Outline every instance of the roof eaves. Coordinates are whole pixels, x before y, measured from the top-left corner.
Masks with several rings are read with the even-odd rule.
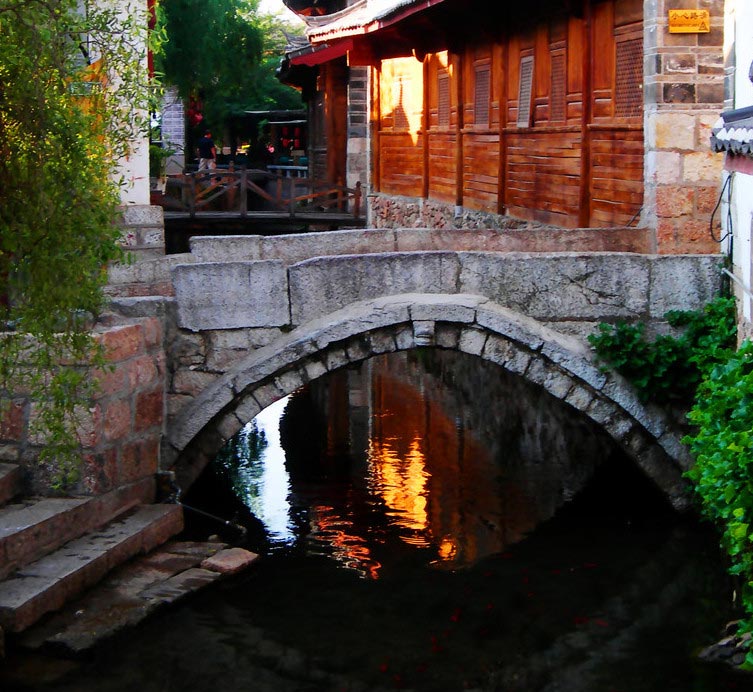
[[[753,107],[748,107],[725,112],[713,127],[710,139],[711,150],[718,153],[723,152],[750,157],[753,157]]]
[[[361,0],[361,1],[337,13],[331,15],[316,17],[314,21],[308,23],[307,36],[312,43],[371,33],[398,21],[404,17],[442,2],[442,0]]]

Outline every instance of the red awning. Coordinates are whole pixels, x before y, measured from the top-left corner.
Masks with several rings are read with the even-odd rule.
[[[292,55],[289,59],[291,65],[298,65],[315,66],[345,55],[353,46],[353,39],[349,39],[330,44],[324,44],[320,46],[313,46],[310,50],[298,55]]]

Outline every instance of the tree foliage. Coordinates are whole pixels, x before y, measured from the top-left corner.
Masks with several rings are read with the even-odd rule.
[[[70,480],[78,459],[77,413],[93,387],[84,366],[100,362],[90,331],[91,321],[103,308],[107,263],[121,257],[116,219],[120,199],[119,160],[127,154],[136,132],[145,126],[142,115],[147,112],[146,17],[138,2],[126,12],[112,0],[99,0],[87,7],[76,0],[0,0],[0,241],[0,318],[7,329],[0,336],[0,398],[5,405],[20,392],[36,401],[35,422],[47,442],[41,456],[58,464],[61,483]]]
[[[252,109],[301,108],[301,100],[297,91],[280,83],[274,75],[285,47],[285,31],[294,32],[299,30],[283,24],[279,18],[258,13],[258,0],[162,0],[160,7],[161,18],[167,39],[157,63],[166,84],[175,86],[183,100],[196,99],[201,102],[205,121],[212,127],[218,128],[230,117]]]

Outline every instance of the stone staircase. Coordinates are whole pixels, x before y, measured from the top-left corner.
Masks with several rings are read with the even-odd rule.
[[[104,500],[100,497],[58,498],[23,498],[21,488],[22,475],[20,468],[12,464],[0,463],[0,645],[3,638],[2,633],[19,633],[34,625],[46,615],[59,609],[97,583],[112,570],[135,556],[149,552],[180,532],[183,527],[182,507],[175,504],[140,504],[135,502]]]

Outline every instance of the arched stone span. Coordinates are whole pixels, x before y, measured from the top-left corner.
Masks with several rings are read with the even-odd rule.
[[[190,486],[207,463],[215,457],[222,445],[267,406],[328,372],[385,353],[426,346],[459,350],[488,360],[543,387],[548,393],[578,410],[604,429],[658,486],[678,511],[689,506],[689,486],[682,475],[692,461],[680,435],[662,409],[643,404],[622,376],[601,372],[585,342],[562,334],[478,295],[406,294],[361,302],[299,327],[242,360],[193,400],[167,428],[162,458],[183,488]]]

